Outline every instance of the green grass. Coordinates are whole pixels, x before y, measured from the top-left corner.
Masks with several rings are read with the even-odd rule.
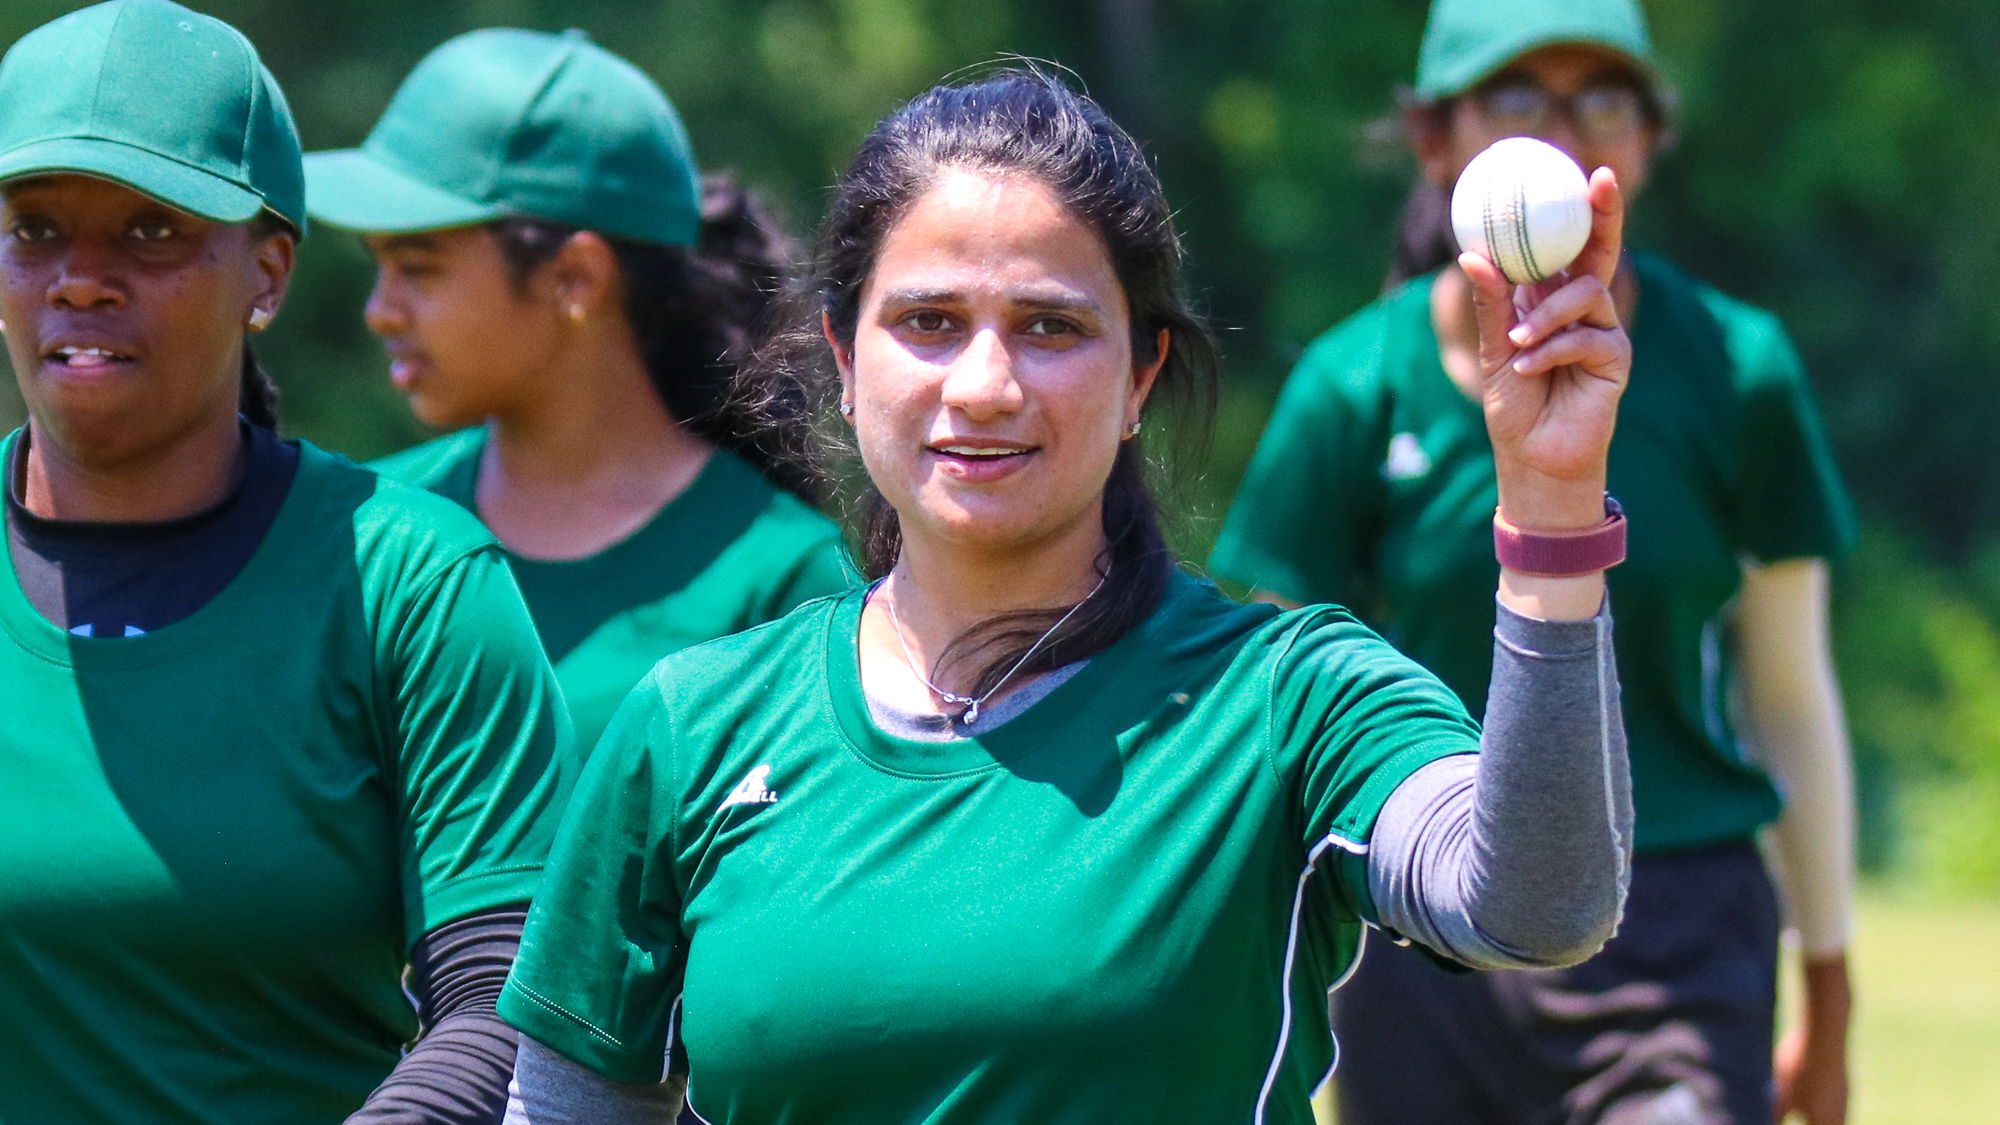
[[[1876,885],[1861,894],[1853,967],[1857,1004],[1852,1051],[1854,1093],[1849,1125],[2000,1125],[2000,901],[1972,901],[1930,898],[1902,888]],[[1333,1125],[1333,1115],[1326,1109],[1321,1120]]]
[[[1862,897],[1854,959],[1857,1011],[1853,1045],[1854,1091],[1852,1125],[1971,1125],[2000,1122],[2000,950],[2000,903],[1928,899],[1901,889],[1871,888]]]

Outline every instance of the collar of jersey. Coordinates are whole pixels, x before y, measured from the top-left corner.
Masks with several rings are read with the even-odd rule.
[[[836,719],[852,750],[878,769],[903,776],[943,778],[994,769],[1043,751],[1061,752],[1063,746],[1084,738],[1115,737],[1153,709],[1144,699],[1146,675],[1128,673],[1126,669],[1150,650],[1149,636],[1157,631],[1175,603],[1197,588],[1196,582],[1177,572],[1162,602],[1145,622],[1095,656],[1075,675],[1006,723],[969,737],[942,742],[905,739],[883,732],[872,719],[862,690],[858,662],[858,632],[867,586],[844,595],[828,614],[824,653],[825,678]]]
[[[310,491],[308,480],[316,480],[325,456],[303,441],[297,470],[272,525],[242,570],[208,603],[183,620],[136,637],[96,638],[73,635],[47,619],[29,602],[13,566],[4,535],[0,535],[0,629],[31,655],[61,666],[134,667],[173,659],[192,645],[203,643],[219,631],[241,626],[242,617],[233,611],[234,604],[270,587],[270,572],[285,565],[284,549],[311,505],[301,498]],[[0,465],[10,459],[23,431],[17,429],[0,441]],[[297,596],[324,596],[312,591]]]

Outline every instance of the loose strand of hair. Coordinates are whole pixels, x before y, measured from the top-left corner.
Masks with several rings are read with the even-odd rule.
[[[246,340],[243,347],[238,412],[253,425],[275,431],[279,424],[279,391],[256,357],[250,342]]]

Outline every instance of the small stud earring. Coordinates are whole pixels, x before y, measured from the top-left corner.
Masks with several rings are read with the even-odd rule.
[[[273,319],[273,314],[267,310],[260,307],[253,307],[246,320],[246,329],[251,332],[261,332],[266,329]]]
[[[855,412],[855,404],[850,400],[844,399],[840,401],[838,409],[843,418],[852,419]]]
[[[1126,430],[1124,436],[1128,440],[1135,437],[1140,433],[1142,426],[1142,421],[1134,420]]]
[[[572,323],[579,324],[583,323],[586,318],[586,311],[581,302],[569,305],[566,311],[568,318]]]

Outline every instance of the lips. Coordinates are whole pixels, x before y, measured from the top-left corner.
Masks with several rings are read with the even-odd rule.
[[[43,352],[43,364],[76,373],[91,374],[112,371],[134,363],[137,358],[128,345],[99,341],[58,341]]]
[[[388,352],[390,381],[399,390],[408,392],[428,367],[428,363],[419,352],[392,350]]]
[[[962,439],[928,445],[926,449],[948,475],[972,483],[991,482],[1012,474],[1034,457],[1038,451],[1037,447],[990,439]]]

